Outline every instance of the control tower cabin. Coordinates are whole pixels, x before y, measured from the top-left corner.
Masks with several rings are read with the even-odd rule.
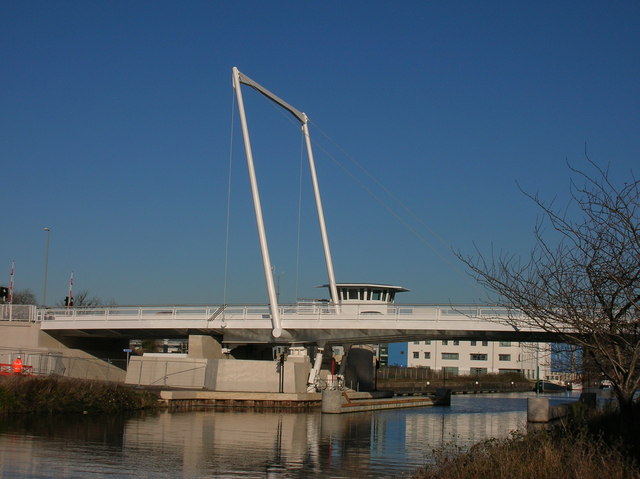
[[[370,283],[337,283],[336,288],[338,296],[338,302],[333,298],[330,299],[342,306],[357,306],[361,313],[386,313],[388,305],[393,304],[397,293],[410,291],[408,289],[398,286]],[[331,290],[327,284],[322,286],[329,288],[329,293],[331,296]]]

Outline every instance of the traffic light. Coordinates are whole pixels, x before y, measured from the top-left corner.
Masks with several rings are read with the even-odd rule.
[[[72,297],[66,296],[64,302],[65,306],[73,306],[74,304],[74,298]]]
[[[8,297],[8,288],[3,286],[1,287],[0,288],[0,300],[2,303],[6,302],[6,301]]]

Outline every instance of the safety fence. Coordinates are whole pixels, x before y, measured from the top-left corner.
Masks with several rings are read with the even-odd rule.
[[[59,352],[46,352],[35,350],[11,348],[0,348],[0,364],[12,366],[14,360],[20,355],[24,370],[35,376],[45,376],[52,375],[85,379],[94,379],[111,381],[122,380],[123,371],[126,366],[126,359],[96,358],[90,358],[67,356]],[[10,373],[13,374],[13,368]]]
[[[31,305],[0,304],[0,319],[7,321],[36,321],[36,306]]]
[[[17,375],[28,376],[32,375],[33,371],[33,366],[21,366],[15,369],[13,364],[0,363],[0,375],[9,376]]]

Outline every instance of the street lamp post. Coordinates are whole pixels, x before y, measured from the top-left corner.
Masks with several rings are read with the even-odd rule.
[[[51,229],[48,226],[43,228],[46,233],[45,251],[44,268],[44,282],[43,289],[42,306],[46,306],[47,289],[48,269],[48,258],[50,238]]]

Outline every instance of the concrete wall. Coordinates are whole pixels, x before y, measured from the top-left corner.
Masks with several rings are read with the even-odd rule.
[[[125,383],[129,384],[177,387],[203,389],[207,387],[207,377],[208,359],[200,358],[190,358],[182,354],[146,354],[142,356],[131,356],[126,374]]]
[[[44,375],[53,374],[69,377],[123,382],[125,377],[125,371],[82,350],[68,348],[66,345],[40,330],[39,323],[21,322],[0,322],[0,363],[11,363],[19,354],[25,366],[32,366],[34,374]]]
[[[266,392],[279,392],[280,376],[280,368],[278,363],[273,361],[228,360],[218,360],[217,365],[215,391],[243,391]],[[285,362],[283,372],[283,392],[290,393],[300,393],[306,391],[307,381],[311,366],[309,362]]]
[[[221,343],[211,336],[201,335],[189,335],[188,342],[188,357],[193,358],[221,359],[223,357]]]
[[[146,354],[141,357],[135,356],[131,358],[125,380],[126,384],[164,386],[230,392],[280,392],[280,365],[275,361],[262,361],[223,359],[194,358],[179,354],[153,355]],[[305,393],[308,376],[311,368],[310,362],[285,362],[283,370],[283,393]]]

